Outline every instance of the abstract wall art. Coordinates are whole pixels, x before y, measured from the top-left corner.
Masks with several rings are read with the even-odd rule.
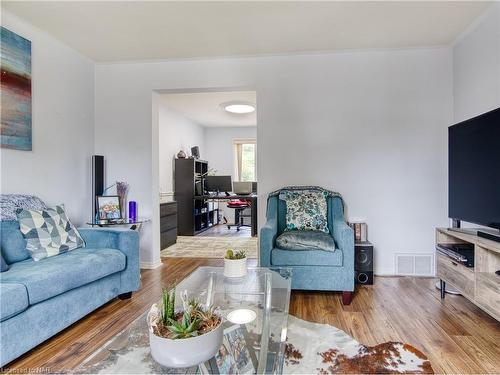
[[[0,27],[0,69],[1,73],[0,80],[0,115],[1,119],[0,126],[0,146],[4,148],[29,151],[32,150],[32,108],[31,67],[31,42],[4,27]]]

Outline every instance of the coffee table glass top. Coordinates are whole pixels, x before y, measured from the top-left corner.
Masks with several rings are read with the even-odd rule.
[[[246,277],[234,279],[224,277],[222,267],[199,267],[176,286],[177,295],[187,289],[190,297],[197,297],[201,303],[219,307],[224,320],[224,336],[223,345],[215,357],[197,367],[182,369],[172,369],[161,366],[151,357],[149,346],[149,333],[146,316],[146,312],[82,363],[73,373],[78,374],[110,374],[114,373],[127,374],[189,374],[234,373],[244,374],[259,373],[282,373],[287,333],[287,323],[291,284],[291,270],[286,268],[273,269],[261,268],[249,268]],[[175,299],[181,306],[180,298]]]
[[[223,275],[223,267],[200,267],[177,285],[177,292],[188,290],[190,296],[198,297],[199,301],[207,306],[213,305],[220,308],[225,321],[225,337],[224,342],[228,347],[229,352],[233,352],[233,356],[240,373],[254,372],[261,373],[282,373],[287,327],[288,310],[290,297],[291,283],[291,269],[285,268],[270,269],[266,268],[249,268],[245,277],[239,278],[228,278]],[[250,357],[248,363],[243,363],[247,358],[239,358],[239,351],[243,357]],[[237,355],[234,355],[234,345],[239,346],[236,350]],[[227,366],[230,366],[231,359],[227,359]],[[219,358],[219,365],[223,359]]]

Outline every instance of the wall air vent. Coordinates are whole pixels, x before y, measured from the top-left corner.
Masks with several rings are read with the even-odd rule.
[[[395,263],[396,275],[407,276],[434,276],[434,254],[405,254],[401,253],[399,254],[395,254]]]

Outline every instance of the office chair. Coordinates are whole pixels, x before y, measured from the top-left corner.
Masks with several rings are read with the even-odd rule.
[[[236,226],[238,232],[242,226],[250,227],[252,225],[244,224],[244,217],[251,217],[251,215],[245,214],[243,213],[245,209],[249,208],[251,204],[250,205],[250,201],[237,199],[238,200],[231,200],[227,203],[227,207],[235,210],[235,224],[227,224],[228,229],[231,229],[232,226]]]

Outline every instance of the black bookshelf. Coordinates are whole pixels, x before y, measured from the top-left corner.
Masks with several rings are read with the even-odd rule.
[[[195,195],[202,195],[204,192],[204,180],[208,170],[208,162],[197,159],[175,159],[175,178],[174,182],[175,198],[178,204],[178,225],[177,229],[179,235],[195,235],[202,232],[219,223],[218,220],[218,206],[204,199],[195,199]]]

